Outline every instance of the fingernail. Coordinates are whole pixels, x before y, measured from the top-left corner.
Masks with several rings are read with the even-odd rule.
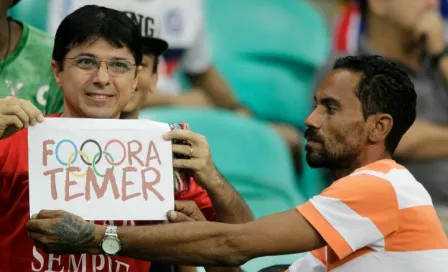
[[[43,122],[44,120],[44,116],[41,114],[39,114],[39,116],[37,118],[39,122]]]
[[[177,216],[176,212],[174,211],[169,211],[168,214],[168,218],[171,220],[176,220]]]

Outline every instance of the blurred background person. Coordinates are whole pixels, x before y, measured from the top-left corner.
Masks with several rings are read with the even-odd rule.
[[[53,78],[50,65],[53,39],[47,34],[26,23],[20,21],[8,16],[8,10],[19,2],[19,0],[0,0],[0,54],[1,58],[0,67],[0,100],[8,96],[12,96],[32,102],[38,109],[45,113],[54,113],[52,112],[46,112],[46,108],[50,83]],[[9,110],[3,99],[1,102],[0,113],[4,114],[8,114]]]

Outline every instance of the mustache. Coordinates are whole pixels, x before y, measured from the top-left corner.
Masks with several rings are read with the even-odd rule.
[[[304,135],[307,140],[310,141],[322,142],[323,141],[323,137],[320,136],[317,131],[309,128],[305,131]]]

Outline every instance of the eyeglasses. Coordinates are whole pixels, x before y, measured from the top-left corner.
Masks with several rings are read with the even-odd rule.
[[[136,65],[126,60],[118,60],[104,61],[100,61],[94,58],[86,57],[78,57],[74,58],[65,58],[73,61],[73,65],[79,68],[84,71],[92,74],[98,72],[99,68],[101,67],[101,63],[106,63],[107,71],[110,76],[122,76],[128,73],[133,70]]]

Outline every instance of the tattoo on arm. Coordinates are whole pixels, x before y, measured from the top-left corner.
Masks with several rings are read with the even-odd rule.
[[[95,226],[93,223],[84,221],[82,218],[68,214],[64,214],[62,220],[53,227],[50,231],[52,234],[59,238],[58,243],[54,245],[55,249],[59,252],[63,252],[80,253],[84,252],[94,240],[94,236]]]

